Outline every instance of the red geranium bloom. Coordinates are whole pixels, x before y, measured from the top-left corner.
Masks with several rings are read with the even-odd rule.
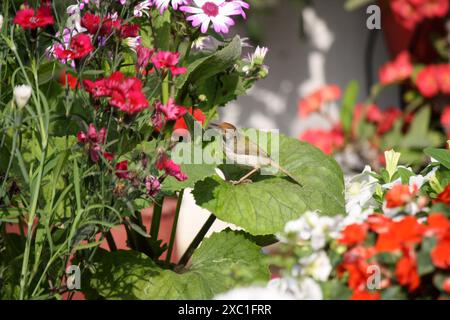
[[[385,197],[386,201],[386,207],[392,209],[390,208],[395,208],[404,206],[405,205],[413,199],[414,193],[411,191],[409,186],[407,185],[399,184],[395,184],[387,193]]]
[[[379,234],[375,247],[378,252],[390,252],[400,250],[422,241],[422,238],[426,230],[425,226],[419,223],[416,218],[411,216],[408,216],[399,221],[392,222],[389,226],[388,230]]]
[[[396,273],[397,280],[400,284],[404,286],[408,286],[408,290],[411,292],[418,288],[420,284],[420,277],[417,270],[417,265],[415,257],[408,250],[403,256],[397,263],[395,275]]]
[[[411,76],[413,69],[413,67],[409,53],[407,51],[403,51],[393,61],[386,64],[381,68],[379,73],[380,81],[383,85],[387,85],[405,80]]]
[[[372,275],[368,271],[369,266],[374,265],[374,262],[368,262],[368,259],[374,256],[375,252],[374,248],[368,248],[359,246],[353,248],[345,253],[343,257],[343,262],[337,267],[338,275],[342,276],[347,271],[349,276],[348,281],[348,286],[353,290],[358,290],[362,291],[366,289],[367,279]]]
[[[206,117],[201,109],[195,109],[194,112],[192,107],[190,107],[188,112],[192,115],[193,115],[194,119],[199,122],[203,125],[206,119]],[[179,118],[176,122],[174,128],[174,130],[181,129],[188,129],[188,128],[184,119],[185,118]]]
[[[156,68],[159,69],[166,69],[171,71],[174,76],[182,74],[186,72],[188,70],[184,67],[177,67],[176,65],[179,63],[180,53],[175,53],[163,51],[159,51],[152,57],[152,61]]]
[[[439,92],[440,89],[435,70],[435,66],[427,66],[419,72],[417,76],[416,83],[418,89],[423,96],[429,98],[436,96]]]
[[[335,101],[339,99],[341,95],[341,89],[336,85],[327,85],[315,91],[300,101],[298,108],[300,117],[304,118],[310,114],[319,111],[324,103]]]
[[[363,242],[367,236],[368,226],[367,224],[351,224],[346,227],[342,232],[341,237],[338,241],[340,243],[346,245],[357,245]]]
[[[450,94],[450,65],[448,64],[441,64],[443,65],[439,65],[435,66],[435,72],[440,90],[443,94]]]
[[[377,291],[373,292],[368,291],[364,290],[354,290],[350,299],[353,300],[380,300],[381,298],[381,293]]]
[[[440,213],[434,213],[430,215],[429,215],[428,219],[427,234],[430,234],[437,237],[439,239],[441,239],[445,237],[450,235],[450,222],[446,216],[444,214]]]
[[[16,15],[13,21],[14,23],[19,25],[25,29],[34,29],[46,26],[47,25],[51,25],[54,23],[54,19],[52,15],[50,10],[46,7],[42,7],[36,10],[32,9],[26,6],[24,9],[17,11]]]
[[[338,126],[329,131],[318,129],[314,130],[314,129],[304,131],[300,136],[299,139],[303,141],[307,142],[322,150],[326,154],[331,155],[335,151],[340,149],[344,146],[345,140],[344,134],[341,128]]]
[[[379,234],[388,232],[390,229],[392,223],[393,223],[392,219],[382,214],[373,214],[368,217],[367,222],[369,224],[369,228],[373,231]]]
[[[450,268],[450,235],[447,235],[446,238],[439,240],[436,246],[431,252],[431,257],[434,264],[436,266],[443,269],[447,269]]]
[[[450,293],[450,278],[446,278],[443,283],[443,287],[444,291],[447,291],[445,292]]]
[[[450,184],[448,184],[442,193],[441,192],[435,200],[435,203],[439,203],[450,204]]]
[[[139,35],[139,30],[140,28],[138,24],[135,24],[127,23],[123,25],[120,30],[120,34],[121,38],[136,37]]]

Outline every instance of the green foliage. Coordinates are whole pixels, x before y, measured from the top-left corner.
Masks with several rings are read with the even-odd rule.
[[[223,232],[214,234],[203,242],[192,258],[192,265],[186,270],[175,271],[163,269],[141,253],[130,251],[119,251],[109,254],[104,251],[100,252],[97,256],[96,272],[91,276],[90,285],[103,297],[109,299],[211,299],[215,295],[225,291],[235,286],[267,281],[269,277],[268,267],[264,262],[260,247],[248,240],[243,236],[230,231]]]

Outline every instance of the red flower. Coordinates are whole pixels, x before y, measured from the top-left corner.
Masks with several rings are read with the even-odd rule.
[[[76,34],[71,40],[70,46],[70,50],[65,49],[60,46],[55,48],[55,54],[58,59],[63,60],[71,59],[71,60],[84,58],[95,49],[92,44],[91,39],[88,35],[84,34]]]
[[[406,51],[402,51],[395,59],[395,60],[386,64],[381,68],[379,73],[380,81],[383,85],[388,85],[397,82],[403,81],[410,77],[413,71],[413,67],[409,53]]]
[[[182,117],[187,111],[185,107],[176,105],[174,99],[170,98],[167,104],[164,106],[161,102],[157,102],[155,106],[155,110],[162,112],[165,116],[166,120],[171,121],[175,121]]]
[[[439,203],[450,204],[450,184],[448,184],[442,193],[441,192],[435,200],[435,203]]]
[[[367,222],[369,224],[369,228],[373,231],[379,234],[388,232],[390,229],[393,222],[392,219],[382,214],[373,214],[368,217]]]
[[[446,278],[443,283],[443,287],[444,291],[447,291],[445,292],[450,293],[450,278]]]
[[[206,119],[206,117],[202,111],[201,109],[195,109],[194,112],[192,106],[190,109],[189,107],[189,112],[192,116],[193,114],[194,119],[199,122],[203,125]],[[176,122],[174,128],[174,130],[180,129],[184,129],[186,130],[188,129],[185,121],[184,118],[179,118]]]
[[[116,170],[116,176],[121,179],[129,179],[128,165],[128,161],[126,160],[118,163],[117,163],[115,168]]]
[[[67,72],[63,71],[62,73],[61,71],[60,81],[61,85],[65,87],[67,84],[70,89],[74,90],[78,87],[77,86],[79,87],[78,78]]]
[[[101,21],[101,17],[96,15],[89,12],[86,12],[81,19],[81,26],[87,29],[88,33],[95,35],[98,32]]]
[[[369,271],[370,266],[374,265],[374,262],[369,263],[368,259],[374,256],[375,252],[374,248],[367,248],[359,246],[353,248],[349,251],[346,252],[343,256],[343,262],[339,265],[337,270],[340,277],[346,272],[348,273],[348,285],[352,290],[356,290],[363,291],[366,289],[367,280],[371,275]]]
[[[180,53],[175,53],[163,51],[159,51],[153,56],[151,60],[157,69],[166,69],[171,71],[171,72],[174,76],[179,75],[184,73],[188,70],[187,69],[183,67],[178,67],[176,66],[179,62]]]
[[[439,240],[436,246],[431,252],[431,258],[435,266],[440,267],[438,268],[446,269],[450,268],[450,235],[448,235],[443,239]]]
[[[139,25],[135,24],[127,23],[121,27],[120,34],[121,38],[136,37],[139,35],[139,29],[140,29]]]
[[[447,13],[449,7],[448,0],[435,0],[431,1],[427,0],[393,0],[390,2],[392,10],[401,24],[406,28],[410,29],[414,29],[416,25],[422,21],[427,18],[431,18],[442,17]]]
[[[380,136],[390,131],[393,127],[395,123],[400,117],[402,114],[401,110],[397,108],[393,107],[392,107],[382,112],[382,115],[380,120],[378,123],[377,132]]]
[[[411,292],[418,288],[420,284],[420,277],[417,270],[417,265],[415,257],[409,252],[405,252],[402,258],[397,262],[396,266],[396,270],[395,275],[396,273],[397,280],[400,284],[404,286],[408,286],[408,290]]]
[[[335,150],[339,150],[344,146],[345,142],[344,134],[340,127],[336,127],[329,131],[319,129],[315,129],[307,130],[300,135],[299,139],[307,142],[313,145],[322,150],[326,154],[331,155]]]
[[[442,239],[447,236],[450,236],[450,222],[448,219],[444,214],[440,213],[432,213],[434,214],[430,214],[428,218],[427,233],[428,234],[435,236],[439,239]]]
[[[445,107],[441,115],[440,122],[441,120],[441,125],[448,131],[450,131],[450,105],[449,105]]]
[[[137,63],[136,67],[138,72],[145,74],[145,72],[147,68],[154,53],[154,49],[151,49],[143,46],[139,46],[136,48],[137,56]]]
[[[426,230],[424,226],[418,222],[416,218],[411,216],[407,216],[401,220],[393,222],[389,225],[388,229],[379,234],[375,247],[378,252],[388,252],[397,251],[421,242],[424,234]]]
[[[181,170],[180,166],[178,165],[172,160],[168,158],[167,154],[163,153],[164,154],[161,154],[156,162],[155,166],[159,171],[165,170],[166,174],[175,178],[179,181],[184,181],[188,179],[188,176],[184,173]]]
[[[364,290],[355,290],[352,295],[350,299],[353,300],[380,300],[381,298],[381,293],[377,291],[373,292],[368,291]]]
[[[111,89],[112,93],[111,98],[109,104],[127,113],[136,113],[148,108],[149,105],[145,95],[143,94],[142,89],[142,84],[140,80],[136,78],[128,78],[119,84],[114,85]]]
[[[385,197],[386,201],[386,207],[392,209],[390,208],[395,208],[404,206],[405,205],[413,199],[414,193],[411,191],[409,186],[407,185],[399,184],[395,184],[387,193]]]
[[[357,245],[362,243],[365,239],[367,235],[368,228],[368,224],[350,224],[342,231],[341,238],[337,241],[342,244],[351,246],[352,245]]]
[[[418,89],[423,96],[429,98],[436,96],[439,92],[439,84],[437,80],[434,66],[427,66],[419,72],[417,76],[416,83]]]
[[[450,94],[450,65],[448,64],[441,64],[443,65],[439,65],[435,66],[435,73],[439,87],[440,91],[444,94]]]
[[[14,23],[19,25],[25,29],[34,29],[46,26],[47,25],[51,25],[54,23],[54,19],[52,15],[50,10],[46,7],[42,7],[36,10],[26,7],[24,9],[17,11],[16,15],[13,21]]]
[[[336,85],[327,85],[317,90],[300,101],[298,108],[300,117],[304,118],[310,114],[316,112],[320,110],[323,104],[334,101],[338,100],[341,96],[341,92],[340,88]]]

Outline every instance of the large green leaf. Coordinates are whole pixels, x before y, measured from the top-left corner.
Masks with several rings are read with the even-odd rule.
[[[449,169],[450,169],[450,152],[449,150],[433,148],[428,148],[424,150],[425,154],[433,158]]]
[[[100,295],[107,299],[211,299],[214,295],[228,290],[237,285],[245,285],[257,282],[266,282],[269,278],[269,272],[268,267],[265,263],[259,246],[246,239],[244,235],[227,230],[223,232],[214,234],[209,238],[204,240],[200,247],[194,254],[192,258],[192,265],[189,269],[179,273],[169,270],[162,269],[146,256],[134,251],[118,251],[111,253],[104,251],[99,252],[96,258],[98,263],[96,273],[90,278],[90,284]]]
[[[203,81],[214,76],[219,73],[234,65],[235,61],[241,56],[242,51],[240,38],[237,35],[230,43],[220,50],[211,55],[197,59],[188,66],[187,73],[177,78],[176,84],[179,89],[177,96],[177,101],[182,102],[186,96],[189,86]]]
[[[279,150],[280,164],[304,185],[300,186],[281,174],[277,176],[260,176],[253,178],[254,183],[235,185],[216,176],[208,178],[196,184],[193,193],[198,205],[211,211],[221,220],[235,224],[254,235],[272,234],[281,231],[287,222],[297,218],[309,210],[316,210],[325,215],[344,214],[344,187],[342,171],[334,159],[325,155],[318,149],[304,142],[281,135],[274,135],[280,139]],[[243,171],[234,165],[233,170],[223,167],[228,180],[236,180],[250,170]]]

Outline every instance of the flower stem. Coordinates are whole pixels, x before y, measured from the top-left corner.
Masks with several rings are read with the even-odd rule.
[[[182,202],[183,201],[184,189],[180,191],[178,198],[176,210],[173,223],[170,240],[166,258],[166,265],[169,265],[171,260],[172,253],[175,241],[176,234],[179,216],[180,211]]]
[[[150,234],[153,239],[157,240],[158,238],[162,213],[163,204],[164,200],[164,197],[162,197],[160,203],[159,203],[155,201],[153,211],[152,221],[151,225]]]
[[[203,240],[210,228],[216,220],[216,216],[212,213],[210,216],[203,226],[190,245],[183,256],[182,257],[179,262],[179,266],[185,266],[189,261],[194,252]]]

